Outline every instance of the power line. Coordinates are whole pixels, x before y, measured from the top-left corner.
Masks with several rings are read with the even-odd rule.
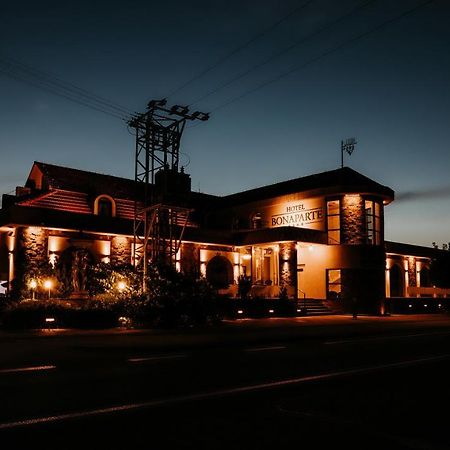
[[[10,57],[0,57],[0,64],[12,67],[21,72],[24,72],[34,78],[36,78],[55,85],[63,89],[71,92],[104,105],[105,106],[129,115],[130,112],[127,108],[117,103],[100,96],[67,81],[63,80],[55,75],[30,66],[23,63]]]
[[[77,86],[62,80],[37,69],[30,67],[11,59],[0,58],[0,73],[16,80],[33,86],[89,108],[104,113],[125,121],[125,115],[130,116],[132,112],[121,106]]]
[[[259,85],[252,89],[248,90],[226,102],[219,105],[211,110],[211,112],[215,112],[226,107],[235,102],[247,96],[264,88],[269,85],[274,83],[285,77],[310,65],[325,57],[330,55],[355,42],[364,38],[401,19],[434,2],[436,0],[429,0],[404,12],[399,15],[385,21],[373,28],[367,31],[353,37],[334,47],[307,61],[299,66],[296,66],[285,72]]]
[[[29,80],[23,78],[17,75],[0,68],[0,73],[5,75],[16,80],[40,89],[53,94],[64,98],[68,100],[89,108],[106,114],[112,116],[121,120],[127,120],[123,117],[105,110],[72,97],[63,93],[42,85],[36,82]]]
[[[264,66],[283,55],[287,53],[316,36],[328,30],[334,26],[370,4],[379,0],[368,0],[358,5],[345,14],[307,35],[298,41],[279,51],[241,73],[233,77],[229,80],[220,84],[215,88],[198,98],[189,105],[191,106],[196,104],[225,88],[237,81],[243,78],[252,72]]]
[[[179,92],[214,69],[225,62],[245,48],[249,46],[265,35],[269,33],[276,28],[282,23],[301,10],[305,8],[316,0],[307,0],[306,2],[300,5],[292,10],[287,14],[280,19],[269,27],[263,30],[241,45],[236,48],[219,60],[211,65],[202,70],[202,71],[193,77],[171,92],[167,97],[171,97]]]

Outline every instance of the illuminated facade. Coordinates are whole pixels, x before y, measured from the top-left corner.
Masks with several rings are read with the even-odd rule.
[[[350,311],[356,301],[360,311],[377,315],[384,310],[386,297],[405,297],[450,295],[430,287],[429,276],[430,261],[437,250],[384,241],[384,207],[394,200],[394,192],[349,168],[342,168],[222,197],[191,192],[189,175],[182,173],[175,175],[184,177],[182,185],[189,188],[177,205],[177,195],[172,195],[174,205],[188,207],[191,211],[175,262],[177,269],[198,276],[204,276],[224,294],[234,297],[238,295],[239,276],[252,277],[252,296],[278,298],[282,288],[292,300],[306,298],[322,301],[335,311]],[[77,267],[102,261],[117,264],[131,263],[133,254],[133,222],[135,206],[143,197],[141,187],[131,180],[35,162],[23,188],[18,188],[15,196],[4,195],[0,219],[0,281],[11,288],[33,265],[47,261],[52,264],[66,259],[68,270],[77,261]],[[81,278],[73,281],[78,286],[82,282]]]

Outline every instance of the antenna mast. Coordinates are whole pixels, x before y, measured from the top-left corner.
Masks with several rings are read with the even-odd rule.
[[[355,138],[347,138],[346,140],[342,140],[341,143],[341,168],[345,167],[344,166],[344,151],[348,153],[348,155],[351,155],[355,149],[357,142]]]

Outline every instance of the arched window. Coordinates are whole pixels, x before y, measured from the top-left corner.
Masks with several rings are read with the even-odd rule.
[[[115,217],[116,213],[116,207],[115,202],[113,198],[107,195],[101,195],[96,198],[94,205],[94,214],[104,217]]]

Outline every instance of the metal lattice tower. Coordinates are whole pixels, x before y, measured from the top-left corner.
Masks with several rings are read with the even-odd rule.
[[[142,261],[143,267],[143,284],[144,290],[148,263],[160,260],[170,264],[175,262],[185,228],[188,223],[190,210],[181,204],[168,199],[168,194],[177,176],[184,176],[183,171],[179,174],[179,153],[181,137],[187,120],[200,120],[205,121],[209,119],[209,115],[198,111],[190,113],[188,107],[177,105],[166,107],[167,101],[163,99],[149,101],[146,113],[137,114],[127,124],[135,130],[136,141],[135,152],[135,181],[143,190],[143,203],[135,201],[133,263],[136,268]],[[158,172],[168,176],[156,187]]]

